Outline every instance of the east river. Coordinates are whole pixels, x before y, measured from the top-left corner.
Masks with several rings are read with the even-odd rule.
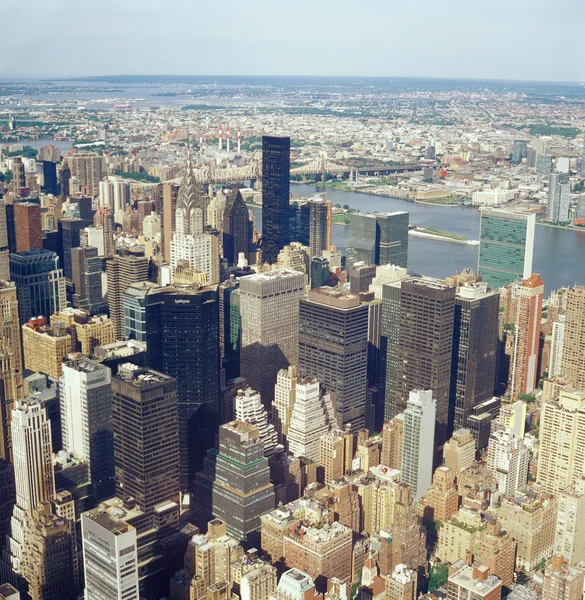
[[[363,212],[382,212],[405,211],[410,212],[410,223],[419,226],[427,226],[475,240],[479,240],[479,213],[478,209],[413,203],[404,200],[325,188],[315,185],[291,184],[291,194],[308,197],[325,191],[328,198],[335,204],[347,205]],[[585,285],[585,232],[542,226],[536,227],[533,271],[541,274],[545,284],[546,292],[575,283]],[[417,273],[442,278],[468,267],[477,269],[478,247],[411,237],[409,242],[408,269]],[[350,227],[334,225],[332,232],[332,242],[344,254],[349,236]],[[261,209],[254,207],[253,211],[256,216],[257,226],[261,230]]]

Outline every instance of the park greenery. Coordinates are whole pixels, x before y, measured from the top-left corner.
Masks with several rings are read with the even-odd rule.
[[[38,153],[37,150],[29,146],[24,146],[22,150],[17,150],[11,151],[3,150],[4,155],[8,157],[21,156],[27,158],[36,158]]]
[[[159,183],[160,181],[159,177],[152,176],[145,172],[125,172],[119,169],[115,170],[115,174],[123,178],[131,179],[137,181],[147,183]]]

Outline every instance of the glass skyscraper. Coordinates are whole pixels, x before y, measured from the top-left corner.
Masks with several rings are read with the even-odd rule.
[[[262,250],[264,263],[276,264],[279,251],[286,245],[290,243],[290,141],[290,137],[276,137],[262,136],[262,177],[263,181],[262,208]]]
[[[488,287],[494,290],[509,285],[517,280],[527,279],[532,271],[535,225],[535,215],[512,210],[484,208],[481,212],[480,227],[480,241],[478,271],[482,276]]]
[[[66,307],[66,287],[62,269],[59,268],[59,259],[56,253],[43,249],[34,249],[24,252],[11,253],[9,258],[11,280],[15,282],[17,290],[20,323],[24,325],[31,317],[42,315],[48,317]]]
[[[407,268],[409,213],[398,211],[391,213],[380,213],[370,214],[355,213],[351,215],[351,224],[350,235],[347,246],[347,270],[350,271],[354,263],[361,261],[371,265],[391,264]]]

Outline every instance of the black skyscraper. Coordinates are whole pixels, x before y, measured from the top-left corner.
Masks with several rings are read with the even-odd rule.
[[[189,491],[196,471],[200,469],[205,452],[214,445],[214,437],[217,430],[217,414],[219,395],[219,372],[220,368],[218,291],[217,286],[198,287],[194,286],[168,286],[154,290],[147,295],[146,311],[148,366],[178,379],[177,391],[179,412],[180,482],[182,491]]]
[[[63,271],[66,279],[71,280],[73,276],[71,254],[71,250],[80,246],[80,231],[86,227],[86,222],[82,219],[71,217],[59,219],[58,229],[59,233],[59,241],[58,252],[61,264],[63,265]]]
[[[249,224],[249,213],[246,205],[239,190],[233,190],[228,196],[224,212],[223,227],[223,253],[229,264],[237,264],[239,253],[244,253],[247,258],[250,247]]]
[[[58,194],[57,176],[56,163],[46,160],[42,162],[43,168],[43,182],[44,180],[43,191],[47,194],[59,195]]]
[[[290,242],[290,137],[274,137],[262,136],[262,169],[263,184],[262,241],[263,261],[275,265],[280,250]]]

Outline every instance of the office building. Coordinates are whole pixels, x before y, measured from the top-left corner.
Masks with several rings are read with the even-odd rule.
[[[528,278],[515,284],[512,291],[513,296],[516,300],[515,331],[514,347],[512,352],[511,365],[511,378],[510,389],[512,398],[516,398],[520,395],[530,393],[537,387],[538,379],[538,365],[542,310],[542,306],[544,291],[544,284],[539,274],[533,274]]]
[[[40,315],[50,315],[60,310],[66,306],[66,298],[65,281],[62,270],[59,266],[59,260],[56,253],[42,249],[38,249],[25,252],[10,253],[10,267],[11,279],[16,285],[19,309],[20,324],[24,324],[32,317]]]
[[[74,307],[83,309],[93,314],[104,306],[104,296],[102,287],[103,259],[96,247],[88,246],[72,248],[70,253],[71,271],[71,279],[73,283],[75,291],[72,298],[72,303]]]
[[[485,566],[466,566],[449,576],[447,584],[447,600],[500,600],[502,591],[502,583],[498,577],[490,574],[489,568]]]
[[[362,261],[367,264],[374,265],[392,264],[401,267],[407,268],[409,213],[398,211],[399,212],[370,214],[364,213],[352,213],[351,220],[350,236],[347,245],[347,269],[350,270],[356,262]]]
[[[187,164],[177,199],[177,204],[175,220],[175,229],[170,245],[170,262],[171,268],[174,272],[180,264],[185,264],[197,272],[205,274],[207,284],[218,284],[220,280],[220,265],[219,232],[205,229],[205,221],[207,210],[207,203],[200,187],[196,182],[189,152],[188,154]]]
[[[24,532],[23,545],[25,549],[19,568],[18,574],[26,583],[28,597],[41,600],[74,600],[75,596],[74,575],[75,571],[74,562],[72,525],[70,520],[54,513],[56,507],[49,502],[45,501],[32,509],[31,514],[27,516],[27,525]]]
[[[269,564],[265,563],[261,563],[258,565],[253,565],[251,569],[242,576],[240,584],[240,596],[241,600],[267,600],[276,591],[277,585],[277,573],[276,568]]]
[[[26,181],[25,166],[23,162],[21,157],[15,157],[12,161],[12,172],[13,176],[12,187],[13,190],[16,195],[20,195],[22,190],[26,188]]]
[[[10,584],[7,583],[0,585],[0,600],[21,600],[20,592]]]
[[[15,284],[8,281],[0,281],[0,305],[2,309],[0,313],[0,459],[12,461],[12,443],[10,431],[11,414],[14,401],[23,398],[23,368],[21,334],[19,320],[17,294]]]
[[[482,532],[486,526],[487,522],[483,515],[477,510],[462,506],[452,517],[449,521],[443,523],[439,531],[438,542],[436,554],[440,560],[453,564],[461,560],[465,560],[466,555],[472,552],[478,541]]]
[[[436,403],[435,447],[438,452],[450,436],[452,429],[452,419],[449,406],[455,299],[455,288],[447,285],[442,281],[428,278],[410,278],[402,281],[400,292],[400,313],[397,379],[396,408],[397,413],[405,408],[412,389],[431,390]]]
[[[321,576],[343,580],[347,580],[351,577],[352,557],[352,529],[336,521],[320,526],[315,526],[299,524],[290,528],[283,538],[283,554],[286,566],[301,570],[314,578]]]
[[[376,274],[377,269],[376,265],[364,263],[360,261],[353,264],[350,273],[350,292],[353,294],[364,292],[368,292],[370,290],[370,286]]]
[[[98,196],[99,192],[99,183],[102,179],[102,158],[96,154],[90,153],[77,153],[67,157],[67,163],[71,171],[71,175],[75,178],[77,183],[85,193],[91,196]]]
[[[221,426],[216,447],[208,451],[204,464],[204,469],[196,475],[194,486],[196,523],[202,525],[214,517],[226,523],[228,534],[246,546],[253,546],[259,542],[260,526],[260,516],[275,507],[274,487],[270,481],[268,461],[264,456],[264,445],[257,427],[237,420]]]
[[[149,266],[149,260],[140,252],[131,252],[126,249],[121,249],[108,261],[106,266],[108,297],[108,303],[110,311],[110,317],[114,322],[117,339],[124,339],[124,293],[129,286],[134,283],[148,280]]]
[[[125,521],[137,529],[138,561],[142,565],[139,571],[141,590],[146,587],[154,587],[158,577],[174,563],[173,555],[180,541],[175,535],[179,529],[180,494],[179,479],[179,447],[178,432],[177,383],[175,379],[164,374],[128,363],[118,366],[118,373],[112,377],[112,390],[115,476],[117,498],[104,502],[111,514],[123,516]],[[116,507],[123,507],[122,512]]]
[[[0,280],[10,280],[9,254],[11,243],[10,239],[15,230],[13,218],[10,228],[10,237],[7,215],[7,209],[5,200],[0,197]],[[13,205],[9,205],[13,216]]]
[[[388,468],[401,470],[404,419],[404,415],[400,414],[393,419],[384,423],[382,430],[382,447],[380,459],[380,463]]]
[[[250,222],[248,209],[243,199],[240,191],[236,189],[231,191],[227,196],[225,208],[223,214],[222,231],[223,229],[223,257],[228,260],[228,264],[236,264],[241,253],[247,258],[250,248]]]
[[[190,286],[168,286],[149,290],[146,301],[147,347],[147,365],[176,379],[179,416],[180,481],[182,491],[189,491],[196,471],[200,469],[206,450],[213,445],[217,427],[220,380],[218,295],[216,286],[201,287],[195,284]]]
[[[454,473],[448,466],[440,466],[434,472],[431,485],[424,497],[424,516],[443,523],[450,520],[453,515],[457,512],[459,505],[459,496]]]
[[[68,197],[70,196],[70,189],[71,171],[67,163],[63,162],[59,170],[59,193],[61,196]]]
[[[583,591],[583,585],[585,578],[585,568],[583,565],[571,566],[564,560],[562,556],[554,555],[549,564],[545,567],[543,575],[542,596],[542,600],[581,600]]]
[[[297,569],[290,569],[283,574],[280,580],[275,594],[270,596],[268,600],[315,600],[320,596],[317,594],[313,580],[309,575]]]
[[[487,285],[479,283],[459,287],[455,299],[455,308],[452,359],[450,404],[454,413],[454,429],[466,428],[467,419],[475,407],[494,396],[494,390],[498,335],[499,293],[487,291]]]
[[[558,505],[554,549],[554,554],[561,556],[572,566],[585,560],[585,479],[582,475],[572,484],[558,493]]]
[[[59,384],[63,449],[88,464],[89,478],[98,501],[114,496],[114,468],[111,371],[108,367],[86,358],[63,363],[63,371]]]
[[[511,497],[523,486],[527,483],[530,458],[530,453],[523,440],[505,431],[493,431],[490,437],[488,448],[487,468],[493,473],[498,490],[504,497]]]
[[[101,600],[105,597],[112,600],[139,600],[137,538],[136,528],[116,518],[101,507],[98,507],[81,515],[85,584],[85,600]]]
[[[562,378],[578,389],[585,389],[585,286],[575,286],[568,291],[567,300],[566,321],[563,348],[561,372]]]
[[[552,170],[552,155],[548,154],[538,154],[536,160],[536,168],[535,166],[536,173],[540,174],[547,175],[551,174]]]
[[[24,552],[23,544],[27,521],[27,517],[35,507],[55,499],[55,487],[52,460],[51,435],[50,423],[42,406],[37,400],[16,400],[12,415],[11,425],[13,446],[13,457],[16,486],[16,500],[11,521],[11,534],[7,542],[8,561],[15,573],[19,575]]]
[[[43,248],[42,239],[41,210],[40,204],[33,202],[16,202],[14,205],[14,214],[16,237],[16,252],[24,252],[36,249]]]
[[[240,278],[240,310],[241,328],[240,373],[252,388],[259,392],[266,406],[270,406],[274,397],[274,389],[278,371],[298,362],[299,350],[299,301],[304,296],[305,278],[302,273],[286,269],[277,269]]]
[[[569,206],[570,184],[568,180],[568,175],[564,173],[554,172],[549,175],[548,192],[547,219],[555,223],[569,223]]]
[[[539,436],[540,444],[538,459],[537,482],[542,484],[547,492],[557,495],[562,490],[577,481],[585,471],[585,458],[580,449],[585,447],[585,393],[571,388],[563,388],[558,397],[543,402],[541,412]]]
[[[59,191],[58,192],[56,163],[51,160],[42,160],[43,176],[43,189],[44,193],[49,194],[58,195]]]
[[[513,145],[511,156],[511,162],[514,164],[520,164],[524,158],[527,158],[528,145],[528,141],[524,140],[514,140]]]
[[[286,446],[286,442],[290,425],[292,413],[296,397],[296,388],[298,380],[298,370],[296,365],[292,365],[285,369],[281,369],[277,375],[277,381],[275,385],[274,398],[272,405],[272,422],[274,423],[279,442]]]
[[[0,537],[3,546],[10,532],[10,522],[16,500],[16,492],[14,466],[11,462],[0,458],[0,488],[3,492],[0,498]],[[0,561],[0,568],[3,566]]]
[[[272,265],[276,263],[279,251],[291,242],[290,219],[290,137],[279,137],[263,136],[262,142],[262,257],[264,262]]]
[[[73,273],[72,268],[72,257],[71,255],[72,249],[77,248],[81,245],[80,237],[81,231],[85,229],[87,223],[82,219],[73,217],[61,218],[58,223],[59,239],[59,253],[60,265],[62,265],[64,274],[67,280],[71,281]]]
[[[401,480],[412,487],[414,499],[416,500],[425,494],[432,482],[433,447],[436,413],[436,401],[433,397],[433,391],[414,390],[410,392],[404,416],[404,422],[402,438]]]
[[[308,378],[297,381],[295,391],[295,398],[287,431],[287,439],[288,451],[296,457],[305,457],[318,464],[320,456],[320,438],[333,428],[337,427],[330,395],[321,392],[319,382],[315,379]]]
[[[390,575],[386,577],[385,584],[385,597],[389,600],[416,600],[417,582],[417,575],[416,571],[409,569],[405,564],[397,564]]]
[[[260,434],[260,438],[264,445],[264,455],[268,457],[275,452],[278,440],[274,425],[268,422],[268,414],[262,403],[260,395],[250,387],[238,390],[234,403],[234,418],[238,420],[254,426],[258,428]]]
[[[563,357],[564,342],[566,327],[566,315],[559,315],[559,320],[554,322],[552,328],[549,363],[548,368],[548,377],[552,379],[553,378],[560,377],[562,373]]]
[[[475,458],[475,441],[471,432],[467,429],[456,429],[449,440],[444,445],[443,450],[444,464],[452,470],[457,477],[465,470],[473,465]]]
[[[515,498],[505,498],[501,500],[501,504],[498,514],[503,528],[510,533],[517,543],[516,568],[528,572],[533,570],[544,560],[548,560],[552,554],[555,540],[557,509],[557,498],[540,490],[527,487],[517,493]]]
[[[44,373],[57,380],[62,375],[62,359],[72,351],[72,339],[62,324],[58,323],[52,326],[47,325],[47,321],[44,317],[33,318],[22,327],[22,336],[25,368],[31,371]]]
[[[170,262],[170,245],[175,228],[176,208],[179,189],[179,185],[172,183],[162,183],[162,189],[163,203],[160,211],[163,254],[166,262]]]
[[[329,269],[329,263],[327,259],[323,257],[315,257],[311,259],[310,268],[310,277],[311,289],[330,285],[330,281],[331,273]]]
[[[535,214],[511,210],[485,208],[480,211],[480,242],[478,266],[478,272],[490,289],[495,290],[511,284],[520,279],[527,279],[532,273],[535,225]]]
[[[133,339],[142,342],[147,342],[147,317],[146,312],[147,294],[152,290],[157,289],[157,284],[147,281],[130,284],[123,294],[124,318],[124,339],[128,340]]]
[[[218,292],[219,310],[219,334],[220,354],[222,363],[222,367],[225,371],[225,378],[227,381],[239,377],[240,373],[240,359],[241,337],[239,280],[233,277],[220,284]]]
[[[299,347],[299,376],[316,378],[324,387],[327,392],[335,395],[335,405],[336,417],[341,426],[351,424],[354,432],[365,427],[368,353],[368,306],[360,301],[359,296],[345,293],[336,288],[322,287],[309,292],[308,296],[300,301]]]

